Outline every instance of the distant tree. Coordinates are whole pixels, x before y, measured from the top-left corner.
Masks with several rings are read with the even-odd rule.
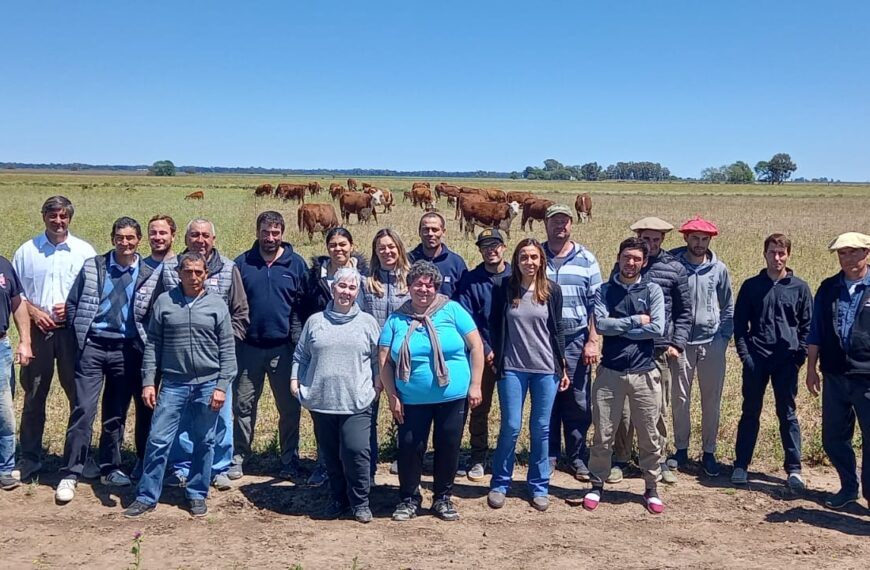
[[[772,184],[781,184],[790,178],[793,172],[797,170],[797,166],[792,160],[789,154],[785,153],[776,153],[768,163],[769,181]]]
[[[727,167],[727,182],[733,184],[749,184],[754,182],[754,175],[751,167],[743,161],[738,161]]]
[[[578,178],[589,181],[595,181],[601,179],[603,176],[603,169],[597,162],[585,163],[580,168],[580,175]]]
[[[711,183],[724,183],[728,181],[728,166],[724,165],[720,167],[708,167],[702,170],[701,175],[701,180]]]
[[[156,176],[175,176],[176,172],[176,167],[171,161],[167,160],[155,161],[149,169],[149,174]]]
[[[765,182],[770,183],[770,172],[769,165],[768,161],[762,161],[757,162],[754,168],[755,173],[757,178],[759,182]]]
[[[509,176],[511,180],[512,179],[515,180],[519,178],[521,176],[520,173],[516,172],[517,171],[512,171]]]
[[[564,165],[558,161],[554,159],[545,159],[544,162],[544,170],[549,171],[556,171],[564,169]]]

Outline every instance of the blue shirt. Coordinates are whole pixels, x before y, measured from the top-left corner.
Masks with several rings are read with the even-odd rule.
[[[112,252],[102,290],[98,309],[91,326],[96,336],[107,338],[135,338],[138,334],[134,319],[133,302],[134,294],[139,272],[139,259],[137,255],[136,261],[128,267],[123,267],[116,262],[114,252]],[[111,299],[113,290],[120,284],[123,275],[129,273],[131,277],[126,287],[126,302],[121,306],[112,306]],[[120,319],[114,319],[112,315],[119,315]]]
[[[837,302],[837,319],[836,326],[839,334],[841,346],[844,350],[848,349],[851,331],[864,293],[870,282],[870,270],[864,278],[856,284],[851,295],[847,284],[842,272],[840,277],[841,281],[841,289],[840,296]],[[818,306],[820,299],[816,297],[807,344],[818,346],[822,344],[822,331],[823,327],[820,321],[823,315],[823,307]]]
[[[457,303],[451,301],[431,317],[440,342],[449,375],[449,384],[444,387],[439,386],[434,373],[432,347],[426,326],[420,326],[413,333],[409,342],[409,348],[411,356],[411,371],[408,383],[396,378],[395,384],[403,404],[435,404],[467,397],[470,384],[471,370],[464,337],[477,329],[470,314]],[[393,363],[398,363],[399,353],[411,321],[410,316],[394,313],[386,321],[379,340],[379,347],[390,347],[390,355]]]

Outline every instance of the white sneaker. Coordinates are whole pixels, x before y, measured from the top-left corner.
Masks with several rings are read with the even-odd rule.
[[[72,478],[63,478],[59,483],[55,495],[55,500],[61,503],[66,503],[70,501],[74,498],[77,484],[77,480]]]
[[[787,486],[793,491],[798,492],[806,490],[806,485],[800,474],[795,472],[788,475],[787,482]]]
[[[103,485],[109,486],[122,487],[129,486],[132,484],[130,478],[120,470],[116,469],[105,476],[101,476],[100,480]]]
[[[95,479],[100,478],[101,472],[100,468],[97,464],[93,457],[89,457],[84,464],[82,473],[82,477],[88,479]]]
[[[748,480],[748,474],[746,470],[742,468],[736,467],[733,470],[731,477],[731,482],[736,485],[743,485],[747,484]]]

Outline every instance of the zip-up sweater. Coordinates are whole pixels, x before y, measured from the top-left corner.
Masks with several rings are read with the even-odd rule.
[[[793,358],[800,365],[806,359],[807,343],[812,316],[812,299],[809,287],[806,282],[794,276],[789,268],[785,277],[774,283],[764,269],[758,275],[744,281],[737,296],[734,320],[734,334],[737,353],[743,362],[750,361],[756,355],[765,358],[773,356]]]
[[[304,301],[303,306],[305,311],[304,320],[316,313],[324,310],[332,298],[332,292],[325,277],[323,277],[323,272],[330,262],[329,256],[319,256],[311,259],[311,268],[308,272],[304,288]],[[354,261],[356,270],[365,278],[369,273],[369,265],[363,256],[355,252],[350,255]],[[357,298],[357,302],[361,307],[364,301],[360,290]],[[364,288],[364,279],[360,284],[360,289]]]
[[[719,260],[713,251],[709,251],[704,261],[698,267],[691,264],[686,257],[687,247],[683,246],[670,251],[687,271],[692,310],[692,321],[687,344],[692,345],[704,344],[718,338],[728,341],[733,333],[733,323],[734,305],[729,272],[724,263]]]
[[[373,316],[381,329],[390,315],[407,301],[409,295],[406,288],[405,293],[401,293],[397,281],[395,272],[383,269],[379,269],[378,274],[384,290],[383,296],[379,297],[370,291],[367,284],[363,289],[361,296],[363,299],[362,309]]]
[[[555,261],[555,254],[550,250],[549,242],[544,242],[543,247],[547,257],[547,277],[560,285],[563,297],[563,326],[566,337],[574,337],[588,330],[588,322],[593,313],[595,295],[602,283],[602,276],[599,264],[592,252],[576,242],[572,242],[572,251],[562,259],[561,265],[557,268]]]
[[[491,273],[486,269],[485,264],[481,263],[462,277],[455,294],[455,300],[461,304],[472,316],[481,335],[484,347],[484,354],[487,355],[493,351],[489,330],[489,321],[492,310],[492,299],[494,286],[509,278],[513,272],[509,263],[505,263],[505,268],[503,272],[496,274]]]
[[[467,266],[463,258],[448,248],[446,244],[442,243],[440,253],[434,257],[426,257],[422,243],[409,253],[409,259],[412,263],[421,260],[429,261],[435,264],[438,268],[442,275],[442,282],[439,292],[453,299],[456,288],[463,275],[467,272]]]
[[[288,342],[295,344],[298,340],[301,332],[303,312],[301,307],[307,270],[305,261],[288,242],[282,242],[283,252],[271,265],[267,265],[260,253],[258,243],[255,241],[251,249],[237,257],[234,261],[240,272],[244,288],[248,298],[250,323],[244,341],[252,346],[266,348],[272,348]]]
[[[228,307],[221,297],[206,290],[190,303],[185,297],[181,285],[168,292],[161,294],[155,302],[142,364],[143,386],[155,386],[155,374],[160,371],[163,382],[187,384],[200,384],[217,380],[216,388],[226,392],[237,373],[234,337]]]
[[[819,367],[823,373],[842,374],[866,381],[870,381],[870,305],[870,287],[866,287],[858,305],[857,313],[849,337],[847,350],[843,349],[839,331],[837,306],[845,285],[841,271],[839,273],[822,281],[816,293],[814,309],[814,317],[821,325],[819,352]]]
[[[656,367],[654,358],[655,340],[665,332],[665,314],[663,294],[658,285],[641,277],[634,284],[626,285],[620,279],[616,274],[596,292],[594,315],[596,329],[603,338],[601,366],[622,373],[635,373],[648,372]],[[641,324],[641,318],[644,314],[649,316],[650,320],[648,324]]]

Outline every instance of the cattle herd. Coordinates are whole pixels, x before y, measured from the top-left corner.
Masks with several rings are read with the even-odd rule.
[[[403,201],[427,211],[436,211],[436,203],[441,199],[446,199],[448,205],[454,209],[454,219],[459,221],[460,228],[466,236],[473,236],[475,228],[498,228],[510,236],[510,226],[516,216],[521,213],[521,229],[533,229],[534,220],[543,221],[546,210],[555,202],[536,196],[530,192],[511,191],[507,192],[493,188],[477,188],[453,185],[441,181],[432,188],[430,182],[413,182],[411,189],[403,192]],[[297,201],[300,205],[297,215],[299,232],[307,232],[310,241],[315,231],[324,233],[342,224],[349,225],[351,215],[356,214],[358,223],[378,222],[376,207],[383,207],[382,213],[389,213],[395,203],[390,189],[379,188],[369,183],[349,178],[346,187],[336,181],[330,184],[328,192],[333,202],[339,202],[339,213],[331,204],[305,203],[305,195],[320,195],[322,186],[316,181],[305,184],[280,183],[274,187],[270,184],[260,184],[254,191],[255,197],[271,197]],[[579,222],[591,221],[592,211],[591,196],[586,192],[576,196],[574,205]]]

